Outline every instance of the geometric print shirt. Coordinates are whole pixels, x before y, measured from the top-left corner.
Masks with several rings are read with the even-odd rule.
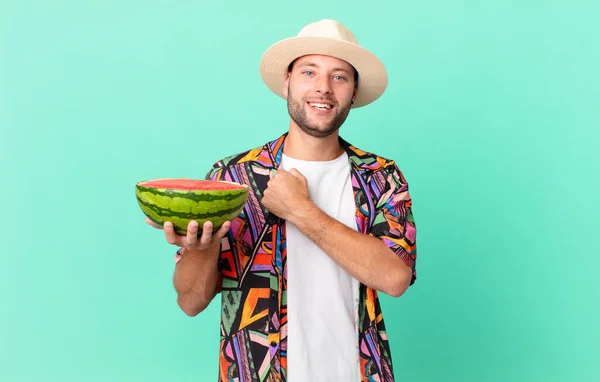
[[[230,181],[249,185],[250,191],[249,198],[243,210],[232,223],[230,229],[221,242],[218,268],[219,272],[218,291],[221,295],[220,340],[218,381],[263,382],[287,381],[287,297],[286,226],[284,220],[269,212],[261,203],[266,184],[279,167],[287,132],[278,138],[261,146],[217,161],[206,175],[206,179]],[[340,143],[348,155],[356,211],[355,218],[358,231],[380,239],[413,270],[410,285],[416,281],[416,230],[412,210],[412,202],[407,182],[395,162],[364,151],[338,137]],[[357,329],[356,338],[359,353],[359,373],[362,381],[394,381],[391,352],[377,291],[360,283],[358,304],[355,315]],[[186,253],[181,247],[175,255],[177,260]]]

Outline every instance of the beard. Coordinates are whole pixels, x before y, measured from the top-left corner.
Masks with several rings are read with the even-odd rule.
[[[351,107],[350,103],[344,108],[337,107],[332,120],[320,128],[315,122],[311,123],[308,118],[305,107],[308,101],[302,98],[298,99],[293,97],[290,87],[288,85],[288,93],[287,102],[289,115],[299,128],[308,135],[319,138],[324,138],[329,136],[337,131],[345,121],[350,111]],[[333,100],[327,98],[325,99],[331,102],[335,102]]]

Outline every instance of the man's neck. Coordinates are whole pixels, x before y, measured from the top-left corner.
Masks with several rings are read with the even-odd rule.
[[[343,147],[339,144],[337,132],[325,138],[319,138],[307,135],[298,128],[291,127],[285,141],[284,150],[284,154],[295,159],[310,161],[329,161],[337,158],[344,153]]]

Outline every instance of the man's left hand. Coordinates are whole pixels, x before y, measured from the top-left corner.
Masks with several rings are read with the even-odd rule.
[[[289,172],[279,168],[274,176],[270,179],[268,183],[262,199],[262,204],[271,212],[285,220],[292,220],[300,210],[305,209],[311,205],[312,201],[309,194],[307,179],[297,170],[292,168]]]

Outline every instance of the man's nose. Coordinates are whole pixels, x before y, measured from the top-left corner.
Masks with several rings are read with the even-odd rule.
[[[331,92],[331,88],[329,78],[325,77],[319,77],[317,80],[316,86],[316,90],[320,93],[324,94],[328,94]]]

